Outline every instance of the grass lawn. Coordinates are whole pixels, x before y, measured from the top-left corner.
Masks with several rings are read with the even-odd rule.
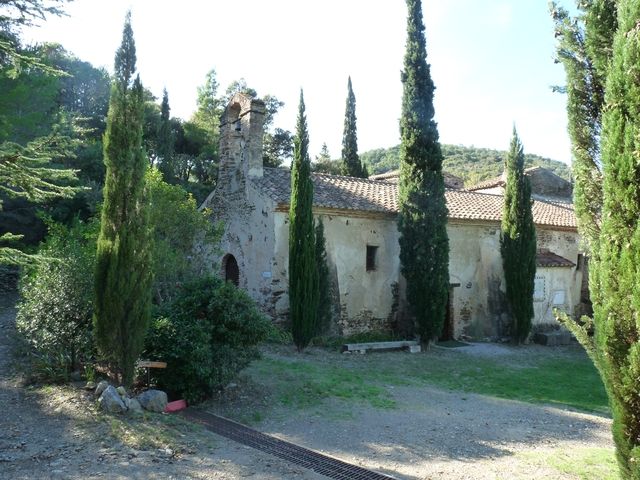
[[[380,408],[393,408],[395,404],[389,390],[391,386],[410,385],[429,385],[452,390],[476,393],[528,402],[562,405],[589,412],[608,414],[607,398],[598,373],[586,355],[577,346],[560,350],[525,347],[509,349],[509,353],[493,357],[477,356],[455,349],[445,351],[438,349],[418,354],[393,352],[344,355],[331,350],[313,349],[307,354],[296,354],[286,347],[269,347],[261,360],[254,363],[246,372],[259,383],[265,383],[282,405],[303,408],[313,406],[330,397],[365,402]]]

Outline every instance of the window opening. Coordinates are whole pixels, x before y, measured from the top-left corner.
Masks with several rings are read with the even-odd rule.
[[[373,271],[377,269],[377,256],[378,246],[367,245],[366,250],[366,271]]]
[[[239,269],[237,261],[233,255],[230,254],[225,257],[224,267],[225,281],[231,281],[235,286],[239,286]]]

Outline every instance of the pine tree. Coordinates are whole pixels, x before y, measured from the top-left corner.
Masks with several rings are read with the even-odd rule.
[[[318,218],[315,229],[315,249],[316,265],[318,276],[318,297],[317,320],[317,327],[316,334],[322,334],[329,330],[331,319],[331,299],[329,279],[329,271],[327,261],[326,243],[322,218]]]
[[[620,0],[618,8],[618,29],[614,38],[612,59],[607,76],[602,123],[602,160],[604,180],[603,191],[602,222],[598,250],[590,269],[590,281],[594,310],[594,340],[592,356],[602,375],[609,397],[613,419],[613,433],[618,461],[623,478],[640,478],[640,346],[640,282],[640,164],[638,160],[640,148],[640,112],[637,107],[640,102],[640,34],[638,30],[640,19],[640,0]]]
[[[164,88],[163,93],[161,108],[160,122],[158,126],[158,131],[157,135],[158,139],[157,144],[158,168],[163,175],[164,180],[168,183],[173,183],[175,176],[173,161],[173,157],[175,152],[175,141],[172,130],[170,115],[170,109],[167,90]]]
[[[96,342],[101,355],[112,363],[121,374],[124,385],[129,386],[133,380],[134,365],[141,351],[150,314],[151,280],[150,235],[144,196],[144,180],[147,162],[142,146],[143,116],[143,88],[138,77],[134,78],[136,60],[135,47],[129,12],[125,21],[122,43],[115,56],[115,76],[112,86],[106,132],[104,138],[104,157],[106,172],[100,234],[98,240],[95,279],[94,325]]]
[[[290,317],[293,339],[298,351],[302,351],[309,343],[317,329],[318,277],[316,262],[313,215],[312,211],[313,193],[308,148],[309,142],[303,94],[301,90],[294,146],[294,157],[291,168],[291,193],[289,217],[289,291]]]
[[[506,295],[512,319],[511,334],[516,343],[520,343],[526,339],[530,332],[533,313],[533,296],[536,267],[536,235],[533,220],[531,200],[531,189],[529,180],[524,174],[524,155],[522,146],[514,126],[510,150],[507,156],[505,168],[507,177],[502,217],[501,236],[501,250],[506,286]]]
[[[352,87],[351,77],[348,77],[348,93],[346,103],[342,148],[342,167],[344,175],[355,177],[363,177],[362,166],[358,155],[357,138],[357,131],[355,107],[355,96]]]
[[[448,267],[449,259],[449,245],[446,227],[447,215],[444,181],[442,170],[442,156],[434,114],[433,98],[434,88],[426,58],[426,45],[420,0],[406,0],[409,12],[407,31],[408,35],[402,75],[403,91],[402,110],[400,124],[401,135],[398,227],[400,232],[400,250],[401,270],[407,285],[406,297],[416,321],[422,342],[428,342],[441,334],[447,309],[449,281]]]

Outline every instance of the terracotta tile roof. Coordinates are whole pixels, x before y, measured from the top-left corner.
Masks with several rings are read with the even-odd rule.
[[[473,191],[482,190],[492,188],[499,186],[505,187],[506,183],[506,174],[504,171],[500,176],[480,182],[470,187],[466,188],[466,190]],[[525,169],[524,171],[525,175],[530,175],[534,173],[539,170],[544,170],[544,167],[537,166],[533,166]]]
[[[536,258],[536,266],[541,267],[573,267],[577,264],[555,253],[548,250],[537,251]]]
[[[467,188],[468,191],[472,191],[481,190],[492,188],[499,186],[505,186],[505,181],[500,176],[495,178],[491,179],[480,182],[472,186]]]
[[[311,175],[314,185],[314,206],[345,210],[388,213],[392,214],[398,212],[397,194],[398,184],[382,180],[364,179],[342,176],[315,173]],[[445,194],[449,211],[449,218],[456,219],[495,221],[501,222],[503,196],[460,190],[447,190]],[[533,204],[534,222],[539,225],[553,226],[575,229],[576,223],[573,204],[535,200]],[[281,204],[288,204],[290,195],[290,171],[285,169],[264,168],[264,177],[251,179],[255,184],[272,199]]]
[[[461,178],[448,172],[443,172],[445,183],[446,188],[456,189],[460,189],[464,188],[464,180]],[[394,183],[398,183],[400,173],[400,169],[396,169],[383,173],[369,176],[369,179],[374,180],[382,180]]]

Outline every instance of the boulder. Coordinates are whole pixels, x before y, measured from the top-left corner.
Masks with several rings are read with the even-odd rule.
[[[121,386],[119,386],[116,390],[121,397],[123,398],[127,397],[127,393],[125,388]]]
[[[95,389],[95,395],[96,397],[100,397],[101,395],[108,386],[109,388],[109,383],[104,380],[99,382]]]
[[[102,393],[98,401],[101,409],[107,412],[112,413],[121,413],[126,412],[127,408],[121,397],[113,386],[108,386]]]
[[[168,402],[167,394],[165,392],[158,390],[152,389],[144,392],[136,397],[139,402],[143,408],[149,411],[158,412],[163,412],[165,409]]]
[[[143,414],[143,410],[142,407],[137,399],[133,398],[132,399],[125,397],[124,402],[127,408],[127,415],[138,416]]]
[[[91,381],[87,381],[84,388],[86,390],[91,391],[96,389],[96,385],[95,382]]]

